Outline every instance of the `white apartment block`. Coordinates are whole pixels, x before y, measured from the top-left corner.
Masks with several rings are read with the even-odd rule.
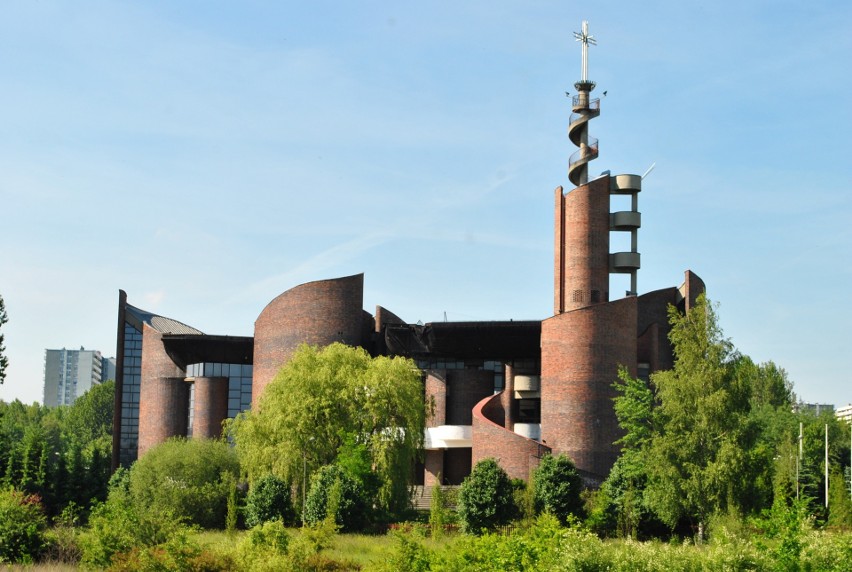
[[[101,352],[96,350],[85,350],[82,346],[80,350],[54,349],[45,349],[44,382],[44,397],[43,402],[45,406],[70,405],[80,396],[94,386],[114,376],[114,358],[103,358]]]

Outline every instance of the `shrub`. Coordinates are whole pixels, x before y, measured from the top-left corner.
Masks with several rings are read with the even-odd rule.
[[[32,562],[41,549],[44,542],[44,530],[46,526],[46,521],[38,495],[28,495],[13,489],[0,490],[0,562],[14,563],[19,562]]]
[[[116,555],[130,552],[137,548],[154,547],[186,532],[187,528],[178,518],[166,512],[155,512],[136,506],[119,487],[111,491],[107,502],[94,507],[90,516],[88,529],[79,538],[83,564],[97,568],[105,568],[111,565]]]
[[[336,465],[328,465],[319,469],[312,477],[310,490],[305,503],[304,516],[305,522],[309,524],[315,524],[333,516],[333,521],[345,531],[354,531],[363,529],[369,521],[370,511],[369,500],[360,482]]]
[[[431,529],[432,538],[440,538],[444,531],[444,527],[448,520],[448,510],[442,487],[440,483],[440,474],[439,472],[437,482],[432,486],[431,496],[429,518],[429,522]]]
[[[152,572],[208,572],[232,570],[236,569],[236,564],[231,557],[205,550],[195,541],[189,537],[186,530],[182,530],[161,544],[154,546],[148,546],[136,547],[128,552],[116,555],[112,564],[109,568],[109,572],[129,572],[142,570]]]
[[[470,474],[463,482],[459,491],[458,508],[458,514],[464,531],[475,534],[479,534],[503,525],[509,524],[516,515],[516,508],[514,502],[512,484],[507,474],[497,463],[495,459],[489,458],[477,463]]]
[[[150,450],[131,467],[129,478],[129,492],[134,503],[156,512],[169,513],[205,528],[222,528],[225,523],[230,484],[239,474],[239,465],[235,452],[224,441],[172,439]]]
[[[253,527],[274,520],[279,520],[285,523],[292,523],[294,515],[291,499],[290,487],[280,478],[272,474],[267,474],[256,481],[249,490],[246,501],[245,512],[246,526]]]
[[[582,486],[582,481],[573,462],[564,453],[557,456],[549,455],[544,456],[534,474],[534,505],[537,513],[548,512],[557,517],[562,525],[566,525],[572,515],[579,518],[583,511],[583,502],[581,498]]]

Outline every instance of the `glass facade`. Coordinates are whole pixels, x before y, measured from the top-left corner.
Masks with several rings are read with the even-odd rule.
[[[124,342],[121,423],[120,446],[120,462],[122,466],[129,466],[137,457],[139,414],[139,399],[141,372],[142,332],[125,321],[124,332]]]
[[[447,357],[427,360],[416,360],[417,366],[422,370],[454,370],[473,369],[494,372],[494,393],[502,391],[504,384],[504,367],[502,362],[494,360],[470,361],[448,359]]]
[[[251,364],[201,363],[187,365],[187,377],[229,377],[228,412],[228,417],[232,418],[251,407],[252,377],[253,368]],[[194,403],[194,385],[191,391],[191,403]],[[190,412],[190,428],[192,421],[192,406]]]

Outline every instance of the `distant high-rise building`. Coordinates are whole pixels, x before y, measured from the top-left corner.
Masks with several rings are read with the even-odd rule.
[[[80,350],[54,349],[45,349],[44,384],[44,406],[71,405],[81,395],[102,381],[115,377],[115,358],[104,358],[99,350],[85,350],[82,346]]]
[[[852,423],[852,404],[848,404],[848,405],[841,407],[835,409],[835,416],[839,419],[847,422]]]
[[[116,360],[114,357],[102,358],[101,377],[102,382],[109,380],[115,380],[116,374]]]

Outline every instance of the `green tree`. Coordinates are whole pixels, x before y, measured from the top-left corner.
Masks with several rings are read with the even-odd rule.
[[[512,484],[507,474],[493,458],[486,458],[476,464],[468,477],[464,479],[459,492],[457,512],[464,531],[478,535],[500,526],[507,525],[515,518],[516,514]]]
[[[368,524],[370,515],[370,501],[359,481],[337,465],[328,465],[320,468],[313,476],[305,507],[304,514],[305,524],[317,524],[327,519],[348,532],[362,530]]]
[[[581,499],[582,481],[572,460],[564,454],[556,455],[545,455],[534,473],[534,502],[537,513],[548,512],[557,517],[562,525],[566,525],[572,516],[578,518],[582,517],[583,509],[583,503]]]
[[[0,490],[0,563],[32,562],[38,555],[44,540],[44,531],[46,527],[46,521],[38,495],[29,495],[13,489]]]
[[[0,331],[0,385],[4,382],[6,375],[6,370],[8,366],[8,359],[5,355],[4,334]],[[8,322],[8,317],[5,308],[3,297],[0,294],[0,328],[1,330],[4,324]]]
[[[749,432],[746,428],[749,410],[750,388],[743,377],[732,375],[738,355],[729,340],[725,339],[718,324],[714,307],[701,295],[694,307],[684,316],[671,306],[668,314],[672,326],[670,337],[675,353],[674,369],[653,374],[651,380],[656,387],[659,404],[655,409],[653,434],[648,450],[647,466],[649,478],[646,490],[646,499],[659,517],[672,527],[684,518],[696,527],[699,539],[703,538],[708,519],[719,510],[727,509],[729,500],[737,503],[745,495],[741,485],[749,479],[747,457]]]
[[[129,492],[133,503],[153,511],[186,519],[190,523],[207,528],[224,528],[230,482],[239,475],[239,464],[235,453],[225,441],[175,438],[154,447],[132,465],[129,474]]]
[[[646,536],[660,532],[661,524],[647,505],[645,494],[648,478],[648,450],[652,441],[655,397],[651,387],[646,380],[631,377],[625,368],[619,368],[619,379],[613,386],[619,394],[614,400],[614,411],[624,434],[617,442],[623,448],[601,489],[602,503],[594,516],[597,525],[605,532],[617,531],[620,536],[635,538],[641,535]]]
[[[93,387],[75,400],[74,404],[66,408],[62,424],[65,438],[73,438],[83,446],[99,440],[107,439],[111,442],[115,383],[111,379]]]
[[[283,480],[273,474],[268,474],[255,481],[250,488],[246,500],[245,513],[246,525],[251,528],[271,520],[280,520],[285,523],[291,523],[294,518],[290,488]]]
[[[266,473],[276,474],[298,491],[302,491],[304,481],[318,468],[335,462],[343,445],[353,443],[364,447],[368,455],[369,465],[380,483],[375,502],[382,509],[398,514],[408,506],[411,467],[419,456],[423,441],[425,410],[420,372],[412,360],[396,357],[370,357],[365,350],[336,343],[324,348],[301,346],[266,389],[257,409],[238,418],[233,426],[233,433],[242,464],[252,480]]]

